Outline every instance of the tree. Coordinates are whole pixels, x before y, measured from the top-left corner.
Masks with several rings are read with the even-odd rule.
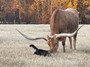
[[[86,8],[90,6],[90,2],[87,0],[78,0],[77,3],[77,7],[76,7],[79,12],[79,16],[80,16],[81,23],[85,23],[83,24],[88,23],[87,18],[85,18],[85,16],[88,10],[88,9]]]

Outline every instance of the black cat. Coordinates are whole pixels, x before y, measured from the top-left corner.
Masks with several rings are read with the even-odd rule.
[[[35,45],[31,44],[30,47],[33,47],[36,51],[35,50],[34,54],[38,55],[42,56],[40,55],[47,56],[51,56],[49,52],[49,51],[41,49],[38,49]]]

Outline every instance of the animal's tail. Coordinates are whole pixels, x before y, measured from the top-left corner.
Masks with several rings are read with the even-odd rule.
[[[32,47],[36,50],[38,50],[38,49],[35,45],[31,44],[30,47]]]

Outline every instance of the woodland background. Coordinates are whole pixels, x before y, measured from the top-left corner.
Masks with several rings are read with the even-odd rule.
[[[48,24],[49,22],[50,17],[53,11],[58,8],[65,9],[71,7],[69,8],[74,8],[78,10],[80,18],[80,23],[85,24],[90,24],[90,0],[0,0],[0,24]]]

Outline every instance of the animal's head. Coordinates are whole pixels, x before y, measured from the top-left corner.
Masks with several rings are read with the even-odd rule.
[[[50,50],[52,50],[58,42],[56,38],[53,36],[48,36],[47,34],[47,42],[50,48]]]
[[[56,34],[52,36],[47,35],[47,42],[50,48],[50,50],[54,51],[52,50],[56,51],[58,47],[59,41],[61,41],[65,40],[65,37],[61,36],[59,37],[58,38]]]

